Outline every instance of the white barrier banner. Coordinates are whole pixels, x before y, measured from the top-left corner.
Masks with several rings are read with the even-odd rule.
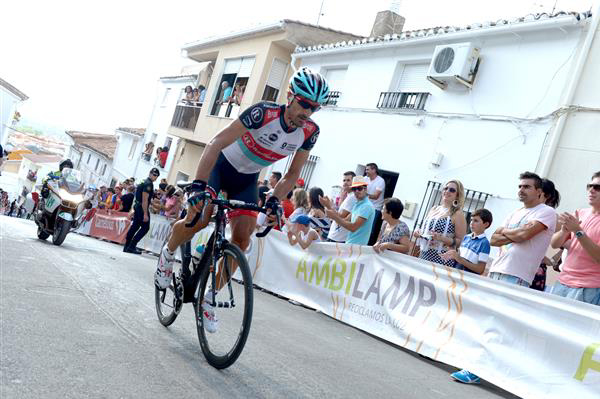
[[[318,310],[334,318],[407,349],[442,362],[466,369],[508,391],[525,398],[600,398],[600,308],[518,286],[508,284],[389,251],[378,255],[369,247],[315,243],[307,250],[290,246],[284,234],[273,230],[265,239],[254,238],[248,253],[250,265],[257,285]]]

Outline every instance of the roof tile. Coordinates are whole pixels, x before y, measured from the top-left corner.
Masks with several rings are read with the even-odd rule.
[[[90,133],[74,131],[66,131],[66,134],[72,138],[76,146],[87,148],[97,152],[106,157],[107,159],[112,160],[118,144],[115,134],[106,134]]]

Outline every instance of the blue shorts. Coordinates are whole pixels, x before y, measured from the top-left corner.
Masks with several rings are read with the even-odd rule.
[[[490,278],[496,280],[507,282],[507,283],[512,284],[518,285],[526,287],[530,287],[530,283],[518,277],[501,273],[495,272],[491,272],[489,275]]]
[[[549,292],[552,294],[568,298],[595,305],[600,305],[600,287],[596,288],[570,287],[561,283],[557,281],[554,285]]]

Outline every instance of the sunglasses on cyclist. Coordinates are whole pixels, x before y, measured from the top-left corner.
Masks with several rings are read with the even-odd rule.
[[[451,193],[456,193],[457,190],[455,188],[451,187],[445,187],[444,186],[443,191],[449,191]]]
[[[587,190],[593,189],[595,191],[600,191],[600,184],[587,184]]]
[[[355,192],[357,191],[361,191],[367,187],[364,186],[360,186],[356,187],[352,187],[352,191]]]
[[[296,95],[294,98],[303,109],[309,109],[313,112],[317,111],[321,108],[320,104],[310,101],[300,96]]]

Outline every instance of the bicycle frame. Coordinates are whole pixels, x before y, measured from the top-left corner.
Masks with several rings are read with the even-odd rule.
[[[223,257],[222,273],[226,273],[226,280],[229,281],[232,277],[229,266],[223,254],[223,249],[228,242],[225,231],[227,223],[225,210],[239,208],[265,212],[265,208],[261,208],[253,204],[245,203],[241,201],[207,198],[211,204],[217,207],[215,225],[215,229],[206,245],[206,249],[199,260],[191,255],[191,246],[189,241],[185,243],[184,254],[182,257],[182,282],[184,287],[183,302],[190,302],[195,300],[195,290],[202,267],[208,267],[209,260],[213,261],[209,263],[214,267],[210,270],[211,276],[212,287],[216,287],[218,262],[221,257]],[[228,288],[230,296],[229,302],[217,302],[214,291],[209,303],[214,307],[235,307],[235,303],[232,286],[228,282]],[[259,237],[264,237],[273,228],[270,226],[262,232],[255,234]],[[185,293],[189,292],[189,288],[195,288],[191,297]],[[194,271],[188,270],[191,262],[194,266]],[[278,211],[277,216],[278,224],[280,215]],[[192,224],[198,222],[199,216]],[[188,260],[183,257],[190,259],[190,262],[186,262]]]

